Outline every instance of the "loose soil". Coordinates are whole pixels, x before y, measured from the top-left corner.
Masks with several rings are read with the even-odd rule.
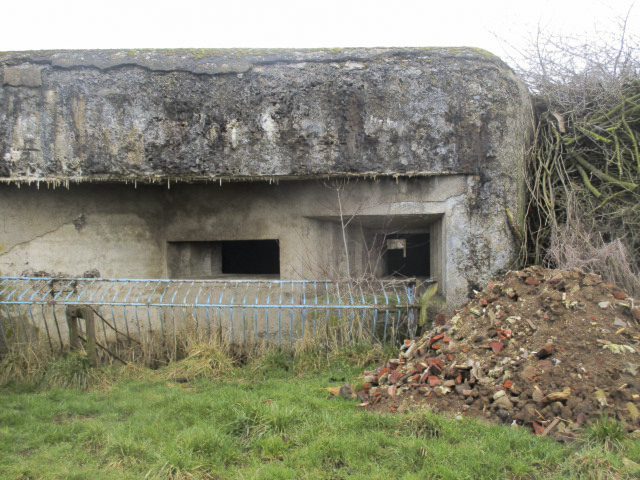
[[[434,411],[480,417],[511,424],[526,425],[539,434],[548,434],[565,441],[575,438],[575,431],[591,419],[605,413],[623,421],[629,431],[639,429],[640,373],[640,310],[626,294],[614,285],[603,281],[600,276],[579,270],[565,271],[530,267],[521,271],[509,272],[501,282],[493,282],[452,316],[438,315],[435,327],[414,342],[406,342],[400,355],[374,371],[365,372],[365,389],[358,393],[361,408],[382,412],[401,412],[427,405]]]

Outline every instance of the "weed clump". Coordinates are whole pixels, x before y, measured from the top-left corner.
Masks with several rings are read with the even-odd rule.
[[[601,446],[607,451],[621,449],[626,435],[625,429],[623,423],[603,413],[599,418],[592,422],[586,429],[584,435],[585,440],[588,444]]]
[[[293,352],[289,350],[273,349],[269,349],[250,359],[250,363],[249,370],[251,374],[263,376],[268,375],[276,378],[286,374],[292,370],[294,359]]]
[[[348,366],[363,368],[381,363],[387,359],[398,355],[398,347],[393,344],[384,344],[353,343],[334,350],[329,355],[331,362]]]
[[[95,373],[90,361],[87,356],[79,352],[67,352],[64,356],[50,363],[47,369],[42,382],[42,387],[49,389],[54,388],[67,388],[83,390],[87,389],[96,377]]]
[[[427,411],[421,411],[406,417],[403,423],[404,430],[412,433],[412,435],[418,438],[425,439],[430,439],[443,437],[445,435],[446,425],[446,420],[439,416]]]
[[[217,379],[232,372],[235,365],[235,360],[219,345],[215,343],[198,343],[189,347],[186,358],[169,364],[166,368],[167,375],[170,380],[189,381],[199,378]]]

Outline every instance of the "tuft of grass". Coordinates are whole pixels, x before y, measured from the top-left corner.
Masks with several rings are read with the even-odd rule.
[[[271,378],[280,378],[292,370],[294,359],[293,352],[289,350],[284,350],[275,348],[271,348],[251,358],[248,363],[250,372],[253,376],[257,375],[261,377],[269,376]]]
[[[447,423],[443,418],[428,411],[418,411],[404,418],[402,425],[405,431],[418,438],[425,439],[441,438],[445,436],[447,427]]]
[[[42,382],[41,387],[49,389],[56,388],[69,388],[83,390],[87,389],[91,383],[96,377],[90,361],[85,354],[78,352],[68,352],[61,358],[57,359],[50,363],[47,369]]]
[[[329,361],[327,353],[327,348],[312,339],[303,339],[294,349],[293,355],[294,359],[294,370],[299,373],[316,372],[322,370],[326,370],[329,366]]]
[[[361,342],[359,343],[349,344],[331,351],[329,354],[330,362],[339,366],[345,366],[363,368],[381,365],[390,358],[395,358],[398,354],[398,347],[391,344],[374,344]]]
[[[189,381],[199,378],[217,379],[232,372],[235,362],[233,358],[229,356],[223,348],[215,343],[201,343],[192,345],[189,349],[187,357],[179,361],[170,363],[165,369],[167,375],[170,380],[176,380]]]
[[[622,449],[626,434],[623,423],[605,414],[601,414],[600,417],[587,426],[584,433],[584,439],[588,444],[599,445],[607,451]]]

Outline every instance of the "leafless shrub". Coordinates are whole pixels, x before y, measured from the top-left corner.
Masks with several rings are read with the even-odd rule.
[[[582,39],[548,34],[541,28],[527,50],[519,53],[523,59],[516,68],[533,93],[536,118],[536,133],[528,165],[527,180],[530,196],[523,249],[528,263],[540,263],[545,260],[558,267],[567,268],[575,266],[598,273],[632,292],[639,292],[637,273],[640,269],[640,75],[640,37],[626,29],[631,10],[616,20],[618,29],[611,33],[597,30],[595,38]]]
[[[568,270],[579,268],[585,271],[599,274],[622,288],[630,295],[636,297],[640,296],[640,275],[632,268],[631,255],[627,247],[619,237],[609,241],[604,238],[602,233],[586,226],[582,219],[584,214],[578,201],[573,197],[569,203],[567,209],[568,216],[564,224],[553,227],[550,244],[547,252],[546,261],[548,265]]]

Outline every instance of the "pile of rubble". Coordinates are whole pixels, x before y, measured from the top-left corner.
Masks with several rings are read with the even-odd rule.
[[[434,328],[418,340],[405,342],[399,358],[390,360],[377,370],[365,372],[365,389],[357,393],[362,407],[377,411],[406,411],[428,403],[433,410],[471,416],[482,416],[506,423],[530,426],[537,434],[550,434],[561,440],[569,440],[585,422],[603,412],[624,421],[629,431],[639,428],[640,373],[640,310],[628,296],[613,284],[603,282],[600,276],[579,271],[564,271],[530,267],[522,271],[508,273],[502,282],[494,282],[450,318],[440,314]]]

